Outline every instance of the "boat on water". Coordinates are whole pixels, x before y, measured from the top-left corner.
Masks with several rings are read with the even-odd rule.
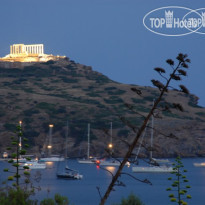
[[[205,167],[205,162],[201,162],[203,163],[194,163],[192,164],[196,167]]]
[[[118,160],[114,159],[110,158],[112,159],[97,160],[96,163],[97,165],[104,166],[119,166],[121,162]]]
[[[44,157],[39,159],[39,162],[54,162],[63,161],[66,159],[64,157],[58,156],[52,156],[50,157]]]
[[[76,160],[79,162],[77,163],[90,164],[96,163],[97,158],[93,157],[90,156],[90,124],[88,124],[88,128],[87,139],[88,143],[87,141],[87,157],[85,158],[80,159]]]
[[[161,159],[153,158],[151,159],[157,163],[169,163],[170,162],[169,159]]]
[[[83,177],[83,175],[79,174],[80,173],[76,170],[72,169],[68,167],[68,160],[66,160],[65,165],[64,170],[60,171],[57,171],[57,175],[56,173],[57,178],[68,179],[82,179]],[[65,157],[66,159],[68,158],[67,155],[67,147],[68,139],[67,141],[68,137],[68,121],[67,123],[66,136],[65,151]],[[60,163],[60,161],[57,162]]]
[[[168,173],[173,172],[175,171],[172,166],[169,165],[169,160],[167,159],[159,159],[153,158],[152,154],[153,142],[154,121],[154,117],[152,114],[151,127],[151,144],[150,155],[150,159],[149,166],[133,166],[132,168],[132,172],[136,172],[151,173]],[[145,131],[141,139],[140,146],[138,150],[137,156],[138,156],[141,145],[146,132],[146,128]],[[137,162],[137,158],[136,156],[136,160]]]
[[[110,157],[108,158],[95,160],[97,161],[95,163],[100,166],[120,166],[121,162],[121,160],[120,159],[112,158],[114,157]],[[113,148],[112,133],[112,121],[110,124],[110,143],[108,145],[109,154],[112,156],[113,154]],[[126,165],[128,166],[130,165],[127,161]]]
[[[43,155],[45,154],[44,152],[47,148],[47,152],[46,156],[40,157],[39,162],[54,162],[63,161],[65,160],[63,156],[57,155],[53,155],[52,152],[53,145],[52,144],[52,130],[54,126],[53,124],[49,124],[49,130],[48,139],[47,137],[48,142],[47,143],[45,142],[43,150]]]
[[[3,155],[2,155],[4,159],[7,158],[8,158],[8,153],[7,152],[3,152]]]
[[[111,158],[107,159],[101,159],[103,160],[100,159],[96,160],[95,164],[101,166],[120,166],[122,160],[118,159]],[[130,165],[129,161],[128,163],[127,161],[125,165],[129,167]]]
[[[97,160],[96,163],[97,165],[102,166],[119,166],[121,164],[120,160],[112,158],[113,157],[108,157],[110,158],[101,159]],[[112,121],[110,124],[110,141],[108,145],[108,150],[110,155],[112,156],[113,152],[113,148],[112,135]]]
[[[76,170],[71,169],[67,167],[66,166],[65,171],[59,172],[56,174],[58,178],[69,179],[82,179],[83,177],[83,175],[79,174],[80,173]]]
[[[143,173],[168,173],[175,172],[175,170],[173,170],[173,167],[163,166],[146,166],[148,167],[144,166],[133,166],[132,168],[132,172]]]
[[[92,157],[88,158],[86,158],[78,159],[78,163],[91,164],[96,163],[97,159]]]
[[[32,161],[27,161],[27,162],[20,165],[20,167],[29,167],[29,169],[45,169],[46,168],[46,164],[44,163],[40,163],[36,160],[30,160]]]
[[[27,161],[27,159],[25,158],[20,157],[18,160],[19,163],[26,163]],[[17,159],[13,159],[13,162],[17,162]]]

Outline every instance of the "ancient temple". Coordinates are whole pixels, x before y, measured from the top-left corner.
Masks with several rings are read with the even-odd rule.
[[[61,56],[54,56],[51,54],[45,54],[44,51],[44,45],[42,44],[32,44],[28,45],[22,44],[14,44],[10,46],[10,54],[9,54],[2,58],[0,58],[0,62],[39,62],[45,62],[49,60],[53,60],[57,58],[61,58]]]
[[[44,45],[42,44],[25,45],[23,45],[25,44],[14,44],[10,46],[10,55],[17,55],[28,54],[26,55],[32,54],[43,55],[44,53]]]

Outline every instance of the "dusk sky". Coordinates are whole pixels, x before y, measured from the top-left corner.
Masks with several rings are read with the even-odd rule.
[[[8,0],[2,0],[0,4],[1,33],[0,44],[0,56],[2,57],[9,53],[10,45],[19,43],[30,44],[44,44],[46,54],[65,55],[76,62],[87,65],[92,66],[93,70],[97,71],[118,82],[146,86],[152,86],[151,79],[161,79],[153,70],[154,67],[162,67],[167,68],[165,60],[169,58],[175,59],[178,53],[187,53],[191,61],[190,67],[188,71],[188,77],[184,79],[182,83],[194,94],[199,97],[199,105],[205,107],[205,34],[193,33],[181,36],[165,36],[154,33],[145,28],[143,21],[144,16],[149,12],[157,8],[171,6],[185,7],[191,9],[205,8],[205,2],[201,0],[171,0],[103,0]],[[177,15],[177,11],[173,14]]]

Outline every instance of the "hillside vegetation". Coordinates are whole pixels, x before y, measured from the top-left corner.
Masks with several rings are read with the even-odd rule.
[[[110,139],[110,121],[113,125],[113,135],[114,151],[117,156],[122,156],[127,145],[123,141],[129,142],[133,136],[133,130],[141,123],[143,119],[142,115],[146,115],[152,105],[153,101],[159,93],[158,89],[143,86],[122,84],[112,80],[100,73],[93,71],[91,67],[79,64],[66,58],[55,62],[51,61],[44,63],[38,63],[19,68],[7,68],[3,66],[0,67],[0,129],[0,150],[2,154],[9,143],[9,138],[13,133],[18,122],[22,119],[24,134],[28,138],[31,145],[30,153],[39,155],[43,151],[45,151],[45,145],[48,135],[48,126],[50,123],[54,124],[53,133],[53,153],[58,154],[64,154],[65,144],[66,122],[69,121],[68,146],[68,150],[69,156],[76,157],[86,155],[87,141],[87,124],[90,123],[91,127],[91,154],[99,156],[106,155],[105,150]],[[187,95],[171,89],[164,98],[170,105],[176,102],[180,102],[184,108],[184,112],[177,110],[171,110],[171,112],[159,110],[155,118],[154,129],[154,156],[174,156],[179,152],[184,156],[200,156],[205,155],[205,140],[204,136],[205,126],[205,109],[197,105],[198,98],[193,95]],[[143,145],[149,148],[150,137],[150,131],[148,130]],[[136,114],[127,108],[126,103],[132,104],[141,115]],[[167,134],[172,133],[178,137],[178,139],[166,138],[161,133]],[[141,91],[142,95],[138,95],[130,89],[134,87]],[[128,123],[136,127],[131,129],[122,122],[122,119]],[[142,154],[146,154],[148,151],[142,149]]]

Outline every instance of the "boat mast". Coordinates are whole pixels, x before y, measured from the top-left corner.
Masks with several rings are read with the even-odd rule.
[[[68,140],[68,122],[67,120],[66,133],[66,141],[65,154],[65,158],[67,158],[68,150],[67,152]]]
[[[88,122],[88,146],[87,155],[87,159],[91,158],[90,157],[90,124]]]
[[[111,139],[110,143],[112,144],[112,123],[111,121],[110,130]]]
[[[110,150],[111,156],[113,154],[113,150],[112,137],[112,123],[111,121],[110,128],[110,133],[111,137],[110,142],[109,148],[110,146]]]
[[[150,160],[152,160],[152,153],[153,145],[153,141],[154,127],[154,113],[152,113],[151,124],[151,147],[150,156]],[[154,99],[153,101],[153,106],[154,104]]]

